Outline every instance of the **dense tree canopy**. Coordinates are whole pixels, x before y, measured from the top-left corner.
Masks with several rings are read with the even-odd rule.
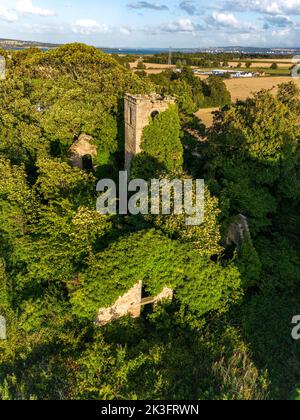
[[[135,76],[128,68],[126,58],[116,60],[94,48],[79,44],[71,44],[46,52],[33,49],[7,54],[7,79],[0,82],[0,312],[7,319],[7,340],[0,341],[0,399],[239,399],[296,398],[298,394],[299,348],[290,338],[290,324],[299,300],[300,249],[299,244],[300,225],[299,130],[299,92],[293,84],[281,85],[276,96],[264,91],[241,103],[233,104],[222,80],[214,77],[203,83],[181,61],[182,73],[166,72],[151,78]],[[100,177],[112,177],[123,167],[124,135],[123,99],[125,93],[150,93],[156,88],[161,93],[174,94],[178,103],[150,120],[143,133],[141,154],[134,158],[132,174],[148,181],[154,176],[163,179],[205,179],[205,216],[202,225],[189,227],[185,222],[186,215],[140,216],[102,215],[96,212],[96,184]],[[94,319],[99,309],[110,305],[141,279],[146,296],[158,293],[167,286],[174,290],[174,301],[146,308],[139,319],[123,318],[100,329],[95,326]],[[187,115],[191,115],[200,106],[221,106],[203,149],[203,156],[193,156],[192,169],[185,163],[183,141]],[[70,165],[70,147],[81,134],[90,135],[98,153],[89,172]],[[225,246],[228,227],[241,212],[248,218],[251,235],[239,249]]]
[[[160,74],[150,76],[151,80],[156,84],[158,89],[164,94],[171,94],[176,98],[183,121],[185,121],[186,116],[195,113],[199,108],[203,108],[223,106],[230,104],[231,100],[231,96],[222,78],[213,76],[210,77],[206,80],[202,80],[195,75],[190,67],[184,67],[179,73],[175,73],[171,70],[168,70]]]

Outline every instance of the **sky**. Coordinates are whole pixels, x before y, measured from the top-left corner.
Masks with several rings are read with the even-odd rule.
[[[101,47],[168,48],[192,48],[224,46],[285,47],[300,47],[300,0],[149,0],[145,1],[129,0],[0,0],[0,38],[7,38],[57,43],[74,42],[82,42]]]

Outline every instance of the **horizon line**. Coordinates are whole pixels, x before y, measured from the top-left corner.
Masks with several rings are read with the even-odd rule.
[[[181,47],[171,46],[167,47],[158,47],[150,46],[152,47],[132,46],[101,46],[81,41],[65,42],[57,43],[49,41],[41,41],[25,39],[5,38],[0,38],[0,42],[5,41],[24,42],[40,44],[45,45],[53,45],[60,46],[77,43],[84,44],[97,48],[104,49],[123,49],[134,50],[138,49],[143,50],[167,50],[171,49],[184,50],[216,49],[235,48],[249,48],[256,49],[285,50],[300,50],[300,47],[292,46],[285,47],[281,46],[274,46],[260,47],[253,45],[248,46],[244,45],[237,45],[215,46],[205,46],[193,47],[189,46]]]

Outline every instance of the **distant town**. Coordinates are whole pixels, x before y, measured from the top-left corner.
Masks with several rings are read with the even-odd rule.
[[[10,39],[1,39],[0,37],[0,48],[7,49],[22,49],[35,47],[37,48],[46,49],[55,48],[59,46],[58,44],[44,43],[33,41],[26,41]]]
[[[282,55],[283,56],[291,56],[300,54],[300,48],[284,48],[276,47],[272,48],[250,47],[237,46],[219,47],[195,48],[178,48],[174,47],[166,48],[143,48],[121,47],[97,46],[96,47],[110,54],[132,54],[147,55],[163,53],[169,51],[185,53],[186,54],[191,53],[198,53],[218,54],[222,53],[241,54],[260,54],[274,56]],[[30,48],[34,47],[46,50],[56,48],[61,44],[57,44],[45,42],[31,41],[0,38],[0,48],[7,49],[21,49]]]

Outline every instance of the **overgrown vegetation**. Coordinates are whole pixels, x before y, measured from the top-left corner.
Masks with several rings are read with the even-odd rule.
[[[299,397],[299,344],[291,339],[291,319],[299,312],[300,236],[299,117],[299,92],[294,84],[282,85],[276,98],[264,90],[243,103],[232,104],[222,79],[212,78],[204,84],[187,69],[176,75],[169,72],[149,78],[136,76],[121,63],[91,47],[75,43],[45,53],[32,49],[7,56],[8,78],[0,83],[0,313],[7,318],[7,341],[0,341],[0,399],[189,399],[207,400],[295,399]],[[206,178],[205,221],[201,226],[187,228],[183,216],[102,216],[95,211],[96,183],[100,177],[114,178],[124,164],[124,140],[123,101],[125,93],[149,93],[156,89],[159,93],[176,95],[177,105],[151,119],[143,134],[142,152],[133,162],[133,173],[148,180],[154,175],[159,177]],[[147,295],[158,293],[166,286],[174,288],[174,301],[145,309],[140,319],[124,318],[100,329],[95,327],[94,320],[99,308],[109,305],[141,279]],[[205,143],[187,142],[186,131],[197,108],[205,105],[221,107]],[[86,172],[70,166],[69,148],[81,134],[91,135],[99,155],[93,160],[96,168]],[[240,250],[223,248],[229,224],[240,212],[248,218],[252,237]],[[186,150],[196,143],[199,154],[193,156],[191,165],[185,160]],[[192,127],[197,132],[199,124]]]

